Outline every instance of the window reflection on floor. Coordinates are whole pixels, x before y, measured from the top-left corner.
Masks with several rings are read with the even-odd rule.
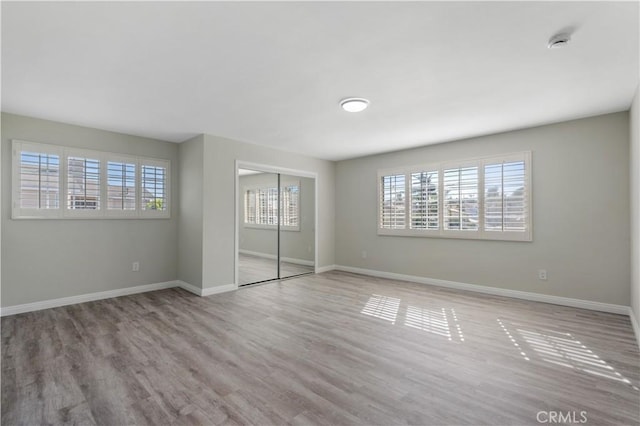
[[[529,361],[536,359],[627,384],[639,390],[629,379],[624,376],[571,334],[552,330],[540,330],[513,323],[503,319],[497,318],[497,323],[514,348],[524,360]],[[401,309],[401,299],[377,294],[372,294],[361,311],[363,315],[381,319],[389,322],[443,337],[450,341],[464,342],[465,338],[456,312],[454,308],[429,308],[413,305],[407,305],[405,309]]]
[[[451,341],[457,341],[464,342],[464,337],[455,309],[451,308],[430,309],[418,306],[408,305],[405,310],[400,311],[400,305],[401,299],[376,294],[372,294],[361,311],[361,314],[385,320],[395,324],[398,320],[400,325],[403,321],[397,317],[404,315],[404,324],[405,326],[424,331],[444,337]]]
[[[442,308],[439,310],[432,310],[415,306],[409,305],[406,311],[405,325],[445,337],[450,341],[455,339],[460,341],[464,341],[464,337],[456,315],[454,310]]]
[[[509,330],[500,319],[497,319],[498,322],[501,328],[505,333],[516,349],[518,350],[525,360],[530,361],[530,359],[520,346],[520,345],[516,340],[511,334]]]
[[[373,294],[369,299],[361,312],[362,314],[378,318],[388,321],[395,325],[395,323],[400,304],[400,299],[396,298]]]
[[[509,339],[525,360],[529,361],[533,356],[546,362],[624,383],[632,386],[635,390],[639,390],[631,381],[616,370],[570,333],[547,330],[542,331],[526,328],[518,324],[507,325],[507,320],[496,319],[498,323]]]

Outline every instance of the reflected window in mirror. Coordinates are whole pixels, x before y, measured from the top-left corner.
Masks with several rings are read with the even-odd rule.
[[[278,206],[278,187],[248,187],[244,189],[244,225],[250,227],[268,228],[277,227],[278,223],[278,211],[280,212],[279,217],[281,229],[286,230],[300,231],[300,184],[298,180],[297,182],[285,183],[281,186],[280,201],[280,206]]]

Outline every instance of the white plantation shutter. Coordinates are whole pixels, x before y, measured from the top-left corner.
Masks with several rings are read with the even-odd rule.
[[[472,166],[470,167],[448,168],[443,171],[444,196],[443,219],[445,231],[450,230],[456,230],[473,231],[478,229],[478,166]]]
[[[142,160],[140,166],[140,205],[141,215],[152,217],[168,217],[169,213],[169,162],[160,160]]]
[[[254,213],[255,219],[253,223],[257,225],[264,225],[268,224],[269,199],[268,195],[268,191],[264,191],[260,189],[254,189],[252,192],[255,194],[256,204],[255,203],[256,209]]]
[[[270,202],[269,193],[267,190],[257,190],[258,207],[256,213],[256,224],[265,225],[269,224],[269,206]]]
[[[17,141],[13,141],[13,186],[12,190],[13,204],[12,217],[54,217],[61,215],[60,196],[61,189],[60,164],[62,157],[62,149],[54,146]]]
[[[254,210],[248,213],[248,217],[253,217],[255,218],[253,222],[245,222],[251,224],[273,226],[277,226],[278,202],[278,193],[277,188],[257,188],[247,191],[247,192],[254,195],[256,201]],[[244,208],[249,208],[253,205],[249,203]]]
[[[269,188],[267,191],[267,200],[268,198],[267,207],[268,207],[267,212],[267,224],[277,226],[278,222],[278,192],[277,188]]]
[[[497,157],[471,159],[457,162],[408,167],[404,170],[378,171],[378,199],[379,211],[378,234],[432,237],[531,241],[531,152],[523,152]]]
[[[438,170],[430,171],[411,173],[411,219],[410,223],[411,229],[439,230],[439,181]]]
[[[142,210],[164,210],[166,206],[165,187],[166,171],[167,170],[161,167],[142,165],[141,170],[142,204]]]
[[[60,218],[89,219],[110,218],[170,218],[170,161],[52,145],[12,140],[12,219]]]
[[[280,214],[280,224],[283,229],[295,230],[299,230],[300,222],[300,183],[282,185],[280,195],[281,203],[278,207],[278,191],[277,187],[262,187],[246,189],[245,194],[244,212],[245,218],[244,223],[248,225],[255,225],[267,227],[274,227],[278,225],[278,211]]]
[[[20,208],[49,209],[59,209],[59,164],[60,158],[56,155],[44,153],[22,152],[20,155],[21,162],[20,175]]]
[[[380,177],[380,228],[387,229],[404,229],[406,222],[406,203],[405,199],[406,187],[406,179],[404,174],[396,174]]]
[[[244,207],[245,221],[244,219],[245,224],[256,224],[257,202],[257,197],[256,190],[245,190],[245,198]]]
[[[498,162],[485,162],[484,171],[485,202],[484,209],[484,229],[488,232],[527,232],[529,227],[529,202],[528,163],[525,158],[518,160],[505,160]]]
[[[503,231],[524,231],[528,222],[526,193],[527,189],[525,181],[525,164],[523,160],[522,162],[503,163],[503,219]]]
[[[256,214],[256,224],[261,225],[270,225],[270,212],[272,209],[271,205],[273,197],[271,197],[269,189],[257,189],[257,201],[258,199]]]
[[[299,202],[300,194],[299,185],[289,185],[281,187],[281,226],[286,227],[299,227],[299,218],[300,200]]]
[[[124,160],[120,161],[110,160],[107,163],[107,210],[126,212],[132,212],[136,210],[136,173],[137,165],[135,160]]]
[[[66,207],[67,211],[83,211],[88,212],[82,214],[98,214],[101,208],[101,162],[98,156],[80,153],[67,156],[66,193]]]

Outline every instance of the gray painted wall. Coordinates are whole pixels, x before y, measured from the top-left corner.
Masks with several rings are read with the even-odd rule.
[[[178,251],[178,279],[197,287],[202,287],[202,250],[203,238],[202,234],[203,216],[203,174],[204,166],[203,162],[204,140],[203,134],[177,145],[179,149],[179,194],[178,218],[179,222]]]
[[[613,114],[380,155],[338,162],[336,168],[336,264],[347,266],[510,289],[623,305],[629,305],[630,292],[629,181],[629,125],[627,112]],[[377,169],[501,154],[531,149],[533,157],[533,242],[507,242],[385,236],[377,236]],[[539,268],[548,269],[548,281],[539,281],[536,274]],[[360,256],[364,249],[368,255],[365,260]]]
[[[619,113],[416,149],[334,163],[203,134],[180,145],[60,123],[3,113],[0,157],[1,203],[1,307],[179,279],[202,288],[234,283],[234,209],[235,160],[240,160],[318,173],[319,202],[318,253],[320,267],[336,264],[626,305],[631,304],[638,318],[640,314],[640,144],[638,140],[639,102],[637,93],[630,114]],[[532,243],[436,239],[378,236],[376,232],[376,173],[378,168],[504,153],[522,150],[533,150],[533,211],[534,239]],[[11,164],[10,142],[12,138],[172,160],[172,219],[134,220],[10,220]],[[549,281],[537,281],[536,269],[548,269]],[[141,261],[141,272],[131,272],[132,261]],[[600,226],[600,217],[620,218]],[[368,252],[366,260],[361,257],[362,249]]]
[[[314,190],[315,182],[310,178],[281,175],[282,182],[295,181],[300,181],[300,230],[282,230],[280,244],[282,257],[311,261],[315,259],[314,248],[315,194]],[[277,230],[251,227],[244,224],[244,193],[247,187],[266,186],[277,186],[277,174],[265,173],[253,175],[240,176],[239,219],[240,223],[239,234],[239,245],[241,250],[256,252],[275,256],[277,252]]]
[[[2,298],[2,266],[1,268],[2,262],[2,229],[3,227],[1,223],[2,221],[1,217],[3,213],[3,203],[2,201],[3,197],[2,195],[3,181],[2,177],[4,168],[2,163],[4,158],[3,151],[1,144],[1,139],[0,142],[0,307],[4,306]],[[2,132],[1,116],[0,117],[0,136]]]
[[[171,143],[15,115],[2,113],[2,207],[1,216],[2,238],[2,307],[7,306],[175,280],[177,276],[177,244],[178,228],[177,209],[172,209],[171,219],[110,219],[87,220],[72,219],[56,220],[11,220],[11,139],[15,139],[166,159],[172,161],[172,195],[177,193],[177,175],[178,145]],[[140,261],[140,272],[131,272],[132,261]]]
[[[326,266],[334,264],[335,236],[334,193],[335,163],[255,145],[204,134],[204,184],[203,191],[204,201],[203,236],[203,287],[211,287],[235,283],[235,181],[236,177],[235,164],[236,160],[317,173],[318,207],[318,226],[317,230],[319,267]]]
[[[630,112],[630,148],[631,168],[630,178],[631,184],[631,237],[632,241],[631,256],[631,306],[633,310],[636,321],[640,321],[640,127],[640,86],[636,92]]]

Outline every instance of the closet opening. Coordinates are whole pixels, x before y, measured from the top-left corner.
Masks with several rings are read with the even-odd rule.
[[[316,257],[316,174],[238,162],[236,169],[236,281],[239,287],[315,273]]]

